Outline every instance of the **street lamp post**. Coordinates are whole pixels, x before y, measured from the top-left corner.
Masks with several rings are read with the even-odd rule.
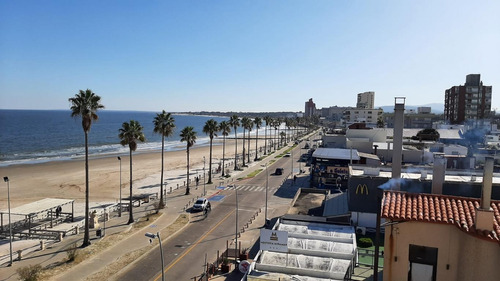
[[[203,196],[205,196],[206,192],[206,187],[205,172],[205,156],[203,156],[203,160],[204,164],[203,168],[204,176],[203,174],[204,178],[203,176],[204,187]]]
[[[269,162],[262,166],[265,166],[266,176],[266,184],[265,201],[265,226],[267,226],[268,222],[268,184],[269,186],[268,182],[269,176],[268,170],[268,166]]]
[[[236,201],[236,212],[235,229],[235,263],[237,262],[238,254],[239,256],[238,249],[238,193],[235,185]]]
[[[164,260],[162,246],[161,238],[159,232],[158,232],[155,234],[147,232],[145,235],[146,237],[150,238],[150,242],[152,242],[151,238],[152,239],[158,238],[159,243],[161,258],[162,270],[161,268],[162,281],[163,281],[165,280],[164,275]]]
[[[121,202],[122,204],[121,187],[122,183],[121,174],[122,169],[121,166],[121,157],[119,156],[116,158],[119,160],[120,166],[120,177],[119,194],[120,194],[119,197],[119,209],[118,216],[121,217],[122,209]]]
[[[8,211],[9,229],[9,235],[10,253],[10,262],[9,266],[12,266],[13,262],[13,258],[12,253],[13,253],[12,248],[12,234],[11,217],[10,198],[10,182],[8,177],[4,177],[4,182],[7,182],[8,192]]]

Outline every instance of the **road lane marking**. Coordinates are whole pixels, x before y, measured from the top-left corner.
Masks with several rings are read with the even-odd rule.
[[[193,249],[204,239],[212,232],[223,222],[233,213],[236,211],[234,210],[229,213],[211,229],[205,234],[201,237],[188,249],[171,264],[166,268],[161,270],[165,273],[168,271],[186,255]],[[161,273],[155,277],[154,280],[155,281],[159,280],[160,277],[161,279]]]

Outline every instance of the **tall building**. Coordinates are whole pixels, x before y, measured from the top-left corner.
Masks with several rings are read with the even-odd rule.
[[[466,76],[466,85],[454,86],[449,89],[445,90],[445,103],[444,114],[445,120],[452,124],[462,124],[467,121],[473,122],[485,119],[490,117],[492,90],[492,86],[483,86],[483,83],[480,79],[480,74],[470,74]]]
[[[310,98],[309,101],[305,102],[305,112],[304,117],[311,117],[315,114],[316,110],[316,108],[315,103],[314,103],[312,98]]]
[[[359,93],[357,97],[357,102],[356,107],[358,108],[369,109],[373,109],[374,107],[374,99],[375,93],[373,92],[366,92],[362,93]]]

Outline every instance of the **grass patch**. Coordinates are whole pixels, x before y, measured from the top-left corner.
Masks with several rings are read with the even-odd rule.
[[[254,177],[262,171],[264,169],[258,169],[254,171],[246,176],[245,179],[252,178]]]

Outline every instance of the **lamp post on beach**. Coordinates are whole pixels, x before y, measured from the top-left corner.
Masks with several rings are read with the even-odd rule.
[[[121,202],[122,204],[121,187],[122,183],[121,174],[122,169],[121,166],[121,157],[119,156],[116,158],[119,160],[120,166],[120,177],[119,194],[120,194],[119,197],[119,205],[118,203],[119,207],[118,216],[121,217],[122,209]]]
[[[9,266],[12,266],[13,262],[12,249],[12,233],[11,218],[10,199],[10,182],[8,177],[4,177],[4,182],[7,182],[8,194],[8,211],[9,229],[9,235],[10,253],[10,262]]]

